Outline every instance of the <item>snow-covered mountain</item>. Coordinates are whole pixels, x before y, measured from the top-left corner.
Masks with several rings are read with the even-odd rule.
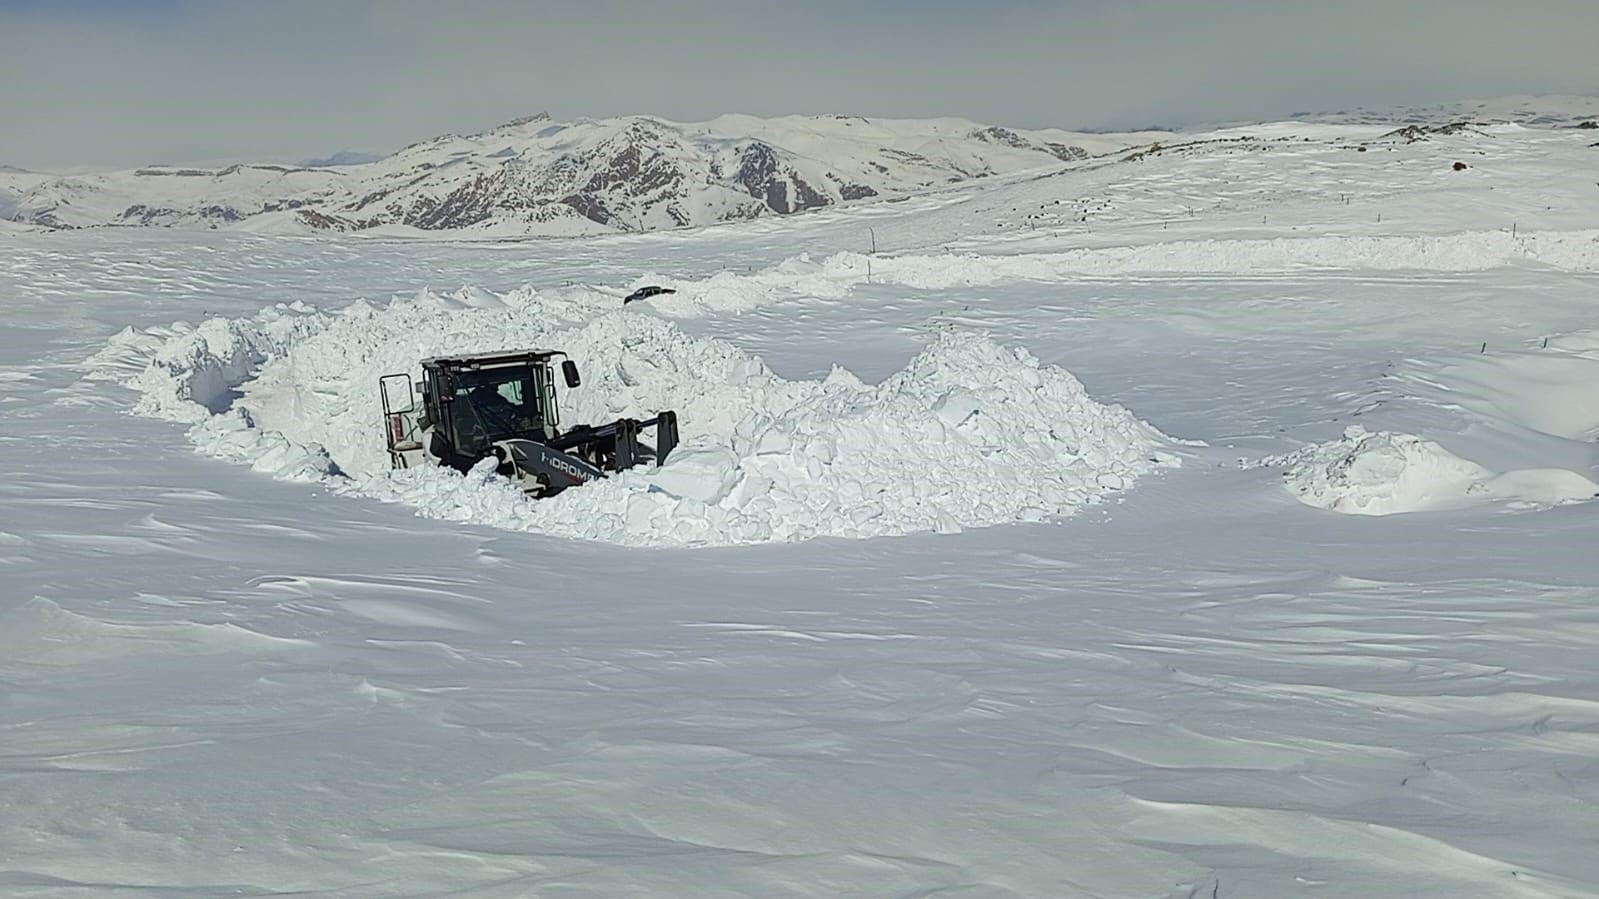
[[[304,160],[299,164],[309,167],[331,167],[357,165],[378,161],[384,158],[385,154],[351,150],[342,150],[323,157]]]
[[[1482,123],[1513,123],[1538,126],[1575,127],[1591,121],[1599,121],[1599,97],[1556,95],[1517,95],[1496,98],[1465,100],[1431,105],[1360,107],[1331,111],[1293,113],[1293,119],[1339,124],[1432,124],[1462,121]]]
[[[770,119],[731,114],[703,123],[676,123],[642,116],[555,123],[541,113],[473,135],[446,135],[412,145],[374,163],[336,167],[233,165],[218,169],[162,166],[67,177],[20,174],[0,175],[0,198],[9,219],[55,228],[127,225],[354,231],[385,227],[514,235],[643,231],[750,219],[867,199],[901,197],[948,183],[1050,166],[1152,140],[1157,137],[1014,130],[960,119],[888,120],[841,116],[794,116]]]

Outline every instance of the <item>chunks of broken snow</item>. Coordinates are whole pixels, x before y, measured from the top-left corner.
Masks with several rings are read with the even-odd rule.
[[[319,481],[340,471],[320,444],[296,444],[280,433],[257,428],[246,410],[232,409],[204,419],[189,429],[188,436],[199,452],[249,466],[254,470],[283,480],[309,482]]]
[[[1157,467],[1176,464],[1176,458],[1160,449],[1168,439],[1121,408],[1094,402],[1070,373],[973,334],[942,334],[899,373],[871,387],[838,368],[809,396],[784,410],[750,409],[725,440],[700,439],[684,447],[657,471],[635,471],[539,502],[541,517],[592,538],[624,543],[715,544],[797,540],[823,536],[864,537],[960,529],[1068,514],[1107,498]]]
[[[1448,451],[1442,445],[1413,435],[1383,431],[1371,432],[1358,425],[1347,428],[1342,438],[1310,446],[1268,462],[1285,466],[1285,485],[1303,504],[1349,514],[1378,515],[1457,508],[1489,501],[1507,501],[1517,505],[1544,506],[1589,499],[1599,495],[1599,485],[1577,473],[1562,469],[1524,469],[1498,474]]]
[[[715,446],[697,446],[684,448],[673,455],[665,466],[653,473],[650,479],[651,484],[666,494],[710,505],[720,503],[742,479],[739,458],[730,448]]]

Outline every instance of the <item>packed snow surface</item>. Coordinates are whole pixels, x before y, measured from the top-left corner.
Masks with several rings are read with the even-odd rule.
[[[578,288],[547,297],[527,288],[501,296],[476,288],[445,297],[425,292],[378,307],[362,302],[331,315],[273,306],[248,319],[216,319],[117,335],[91,364],[107,379],[130,369],[141,412],[195,424],[189,434],[199,450],[290,479],[324,479],[337,489],[410,504],[431,517],[626,544],[722,544],[938,532],[1067,514],[1115,495],[1157,467],[1177,464],[1162,435],[1120,407],[1095,403],[1070,373],[976,334],[941,331],[902,371],[874,386],[841,369],[818,381],[788,381],[724,341],[694,338],[644,311],[617,308],[613,297]],[[375,385],[384,373],[419,372],[418,361],[429,356],[521,346],[561,347],[589,374],[583,387],[562,395],[566,420],[593,423],[676,408],[685,440],[659,470],[635,470],[534,503],[489,468],[465,475],[439,468],[390,473]]]

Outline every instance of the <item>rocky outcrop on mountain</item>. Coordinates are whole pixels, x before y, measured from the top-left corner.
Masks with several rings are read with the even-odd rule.
[[[759,141],[753,141],[740,152],[738,169],[732,179],[752,196],[763,201],[767,208],[778,213],[785,214],[828,205],[832,200],[811,186],[797,172],[781,163],[775,149]]]
[[[1480,126],[1470,122],[1461,121],[1435,125],[1408,125],[1382,135],[1383,138],[1391,138],[1402,139],[1407,143],[1429,140],[1434,136],[1445,136],[1454,135],[1468,130],[1480,133]]]

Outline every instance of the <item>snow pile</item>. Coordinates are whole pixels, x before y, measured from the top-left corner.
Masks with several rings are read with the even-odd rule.
[[[530,500],[518,487],[495,473],[492,466],[482,463],[464,475],[444,467],[428,467],[360,476],[351,481],[333,483],[334,487],[347,495],[368,497],[415,507],[418,516],[477,524],[511,530],[559,533],[559,530],[540,526],[544,518],[538,501]]]
[[[268,306],[251,319],[211,318],[196,326],[180,321],[168,327],[137,330],[128,326],[108,340],[108,345],[86,362],[91,377],[114,379],[131,371],[140,396],[134,411],[153,417],[196,423],[229,406],[235,390],[267,359],[326,326],[326,318],[304,303]]]
[[[1461,500],[1490,473],[1482,467],[1453,455],[1438,444],[1412,435],[1389,432],[1371,432],[1357,425],[1348,427],[1341,439],[1314,444],[1276,462],[1288,466],[1284,478],[1289,489],[1305,504],[1348,514],[1384,515],[1461,505]]]
[[[1285,466],[1284,481],[1291,492],[1306,505],[1349,514],[1378,515],[1459,508],[1488,501],[1507,501],[1518,507],[1540,507],[1590,499],[1599,494],[1599,484],[1566,469],[1522,469],[1499,474],[1454,454],[1437,443],[1413,435],[1381,431],[1375,433],[1357,425],[1346,429],[1342,438],[1310,446],[1267,463]]]
[[[560,532],[620,543],[716,544],[800,540],[822,536],[865,537],[960,529],[1067,514],[1101,501],[1157,467],[1177,462],[1159,448],[1167,439],[1123,408],[1094,402],[1069,372],[1041,364],[1023,349],[1008,349],[977,335],[948,332],[881,385],[869,386],[840,368],[815,385],[812,395],[787,410],[751,408],[729,437],[694,440],[657,472],[634,472],[538,503],[543,523],[560,521]]]
[[[677,294],[653,296],[644,301],[657,311],[677,317],[688,317],[716,313],[745,312],[796,296],[836,299],[846,297],[854,286],[866,282],[868,274],[868,256],[848,252],[831,255],[819,261],[806,252],[756,272],[726,270],[701,280],[685,280],[658,273],[644,275],[633,282],[630,291],[649,285],[671,286]]]
[[[193,426],[187,435],[199,451],[208,455],[249,466],[253,470],[286,480],[299,481],[319,481],[330,475],[340,474],[340,470],[322,446],[316,443],[302,444],[291,441],[280,432],[258,428],[247,410],[235,408],[207,418]]]
[[[1107,498],[1173,458],[1159,449],[1167,439],[1120,407],[1097,404],[1070,373],[975,334],[943,333],[898,374],[873,387],[840,368],[820,381],[787,381],[727,342],[691,337],[672,324],[597,291],[575,288],[546,295],[527,288],[502,295],[474,289],[397,298],[383,307],[361,302],[331,314],[274,307],[252,318],[121,334],[91,363],[141,391],[138,412],[195,423],[188,436],[200,450],[286,479],[323,479],[340,490],[413,505],[425,516],[632,545],[711,545],[941,531],[1064,515]],[[381,435],[378,377],[399,370],[418,375],[420,359],[442,353],[533,346],[565,349],[584,371],[584,386],[561,394],[564,425],[677,410],[685,442],[661,469],[639,469],[541,501],[531,502],[491,471],[390,471]]]
[[[194,327],[186,322],[143,330],[125,328],[85,363],[91,379],[124,381],[140,393],[133,412],[192,425],[187,435],[201,452],[249,466],[255,470],[288,480],[317,481],[339,470],[320,444],[295,442],[278,433],[259,429],[247,410],[233,407],[240,388],[270,358],[328,326],[329,318],[299,302],[270,306],[248,319],[211,318]]]
[[[583,386],[559,393],[562,425],[605,422],[621,417],[647,418],[662,409],[675,409],[694,434],[730,435],[744,408],[786,408],[815,388],[778,379],[760,362],[722,341],[693,339],[671,324],[636,308],[620,308],[614,296],[583,287],[545,293],[526,288],[500,294],[470,287],[445,296],[426,292],[396,299],[383,307],[358,302],[333,316],[326,327],[289,346],[260,368],[258,375],[240,387],[240,406],[249,410],[259,427],[282,432],[295,442],[323,445],[345,473],[386,473],[390,464],[378,425],[382,412],[377,383],[383,375],[404,371],[420,379],[420,360],[435,355],[519,348],[560,349],[581,368]]]
[[[634,383],[642,362],[665,384],[680,384],[685,442],[659,470],[637,469],[533,503],[486,467],[463,476],[445,469],[367,473],[350,488],[359,493],[412,505],[431,517],[630,545],[719,545],[841,537],[869,537],[966,528],[1067,514],[1107,498],[1158,466],[1175,464],[1175,458],[1159,449],[1166,439],[1122,408],[1095,403],[1071,374],[975,334],[945,333],[894,377],[872,387],[840,368],[821,381],[784,382],[751,357],[727,358],[731,348],[718,342],[690,340],[658,319],[633,317],[635,345],[606,377],[620,372],[620,384]],[[568,335],[571,346],[592,346],[628,318],[612,315]],[[677,342],[649,341],[656,331],[676,336]],[[656,354],[638,354],[647,341]]]

